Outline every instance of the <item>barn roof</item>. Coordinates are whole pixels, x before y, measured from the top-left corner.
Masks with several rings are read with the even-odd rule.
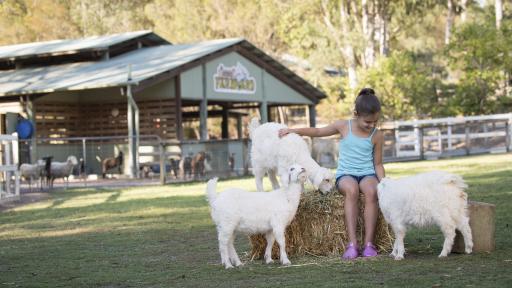
[[[81,90],[111,87],[122,87],[130,84],[141,87],[176,75],[185,70],[198,65],[207,59],[232,51],[239,53],[259,65],[264,66],[267,71],[316,103],[321,99],[326,97],[325,94],[247,41],[241,38],[233,38],[181,45],[163,45],[151,47],[145,47],[124,53],[105,61],[94,61],[35,67],[30,67],[12,70],[0,70],[0,96],[11,96],[49,93],[59,91]],[[128,65],[130,65],[132,79],[128,81]],[[97,47],[91,41],[89,47]]]
[[[136,39],[142,39],[156,43],[163,44],[168,44],[170,43],[147,29],[143,31],[138,31],[123,33],[100,36],[95,36],[78,39],[58,40],[20,44],[4,46],[0,46],[0,61],[13,61],[35,57],[66,55],[81,53],[91,51],[104,51],[114,46]]]

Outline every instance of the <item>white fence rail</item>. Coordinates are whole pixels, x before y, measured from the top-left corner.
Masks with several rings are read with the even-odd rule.
[[[455,156],[488,153],[500,153],[512,151],[511,141],[512,133],[512,113],[504,114],[450,118],[443,118],[427,120],[401,121],[384,123],[381,129],[384,134],[384,161],[388,162],[410,160],[431,159]],[[335,168],[337,165],[339,137],[334,138],[313,138],[312,154],[319,164],[325,167]]]
[[[512,113],[504,114],[450,118],[443,118],[427,120],[403,121],[397,121],[393,123],[395,150],[394,156],[397,158],[410,157],[418,157],[422,159],[430,157],[439,157],[456,155],[484,153],[507,152],[511,149],[510,143],[512,123]]]
[[[20,174],[18,168],[18,138],[16,134],[11,135],[0,135],[0,155],[1,153],[0,162],[0,203],[17,200],[20,200]]]

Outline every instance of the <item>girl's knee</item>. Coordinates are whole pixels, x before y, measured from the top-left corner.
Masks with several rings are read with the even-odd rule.
[[[376,201],[378,200],[378,196],[377,189],[372,189],[368,190],[363,192],[363,193],[367,201]]]
[[[349,188],[342,189],[342,193],[344,194],[346,198],[357,199],[359,196],[359,190],[356,188],[351,187]]]

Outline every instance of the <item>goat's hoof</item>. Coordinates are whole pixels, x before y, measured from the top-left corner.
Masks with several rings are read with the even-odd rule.
[[[404,256],[402,255],[397,255],[393,258],[398,261],[400,260],[403,260],[404,258]]]
[[[446,253],[442,253],[437,257],[439,258],[443,258],[447,257],[447,254]]]
[[[471,254],[472,253],[472,249],[470,248],[466,248],[465,251],[466,254]]]
[[[272,264],[274,261],[271,259],[266,259],[265,262],[267,264]]]
[[[291,263],[289,260],[285,260],[280,263],[284,266],[288,266],[292,264]]]
[[[225,269],[230,269],[235,268],[230,264],[226,264],[225,267]]]

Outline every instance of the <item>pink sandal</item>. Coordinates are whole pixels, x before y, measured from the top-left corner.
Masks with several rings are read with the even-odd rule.
[[[359,256],[359,252],[357,248],[353,243],[349,243],[349,245],[345,251],[342,257],[342,259],[347,260],[351,260],[356,258]]]
[[[363,257],[374,257],[378,255],[378,253],[375,246],[370,242],[368,242],[365,247],[362,254]]]

